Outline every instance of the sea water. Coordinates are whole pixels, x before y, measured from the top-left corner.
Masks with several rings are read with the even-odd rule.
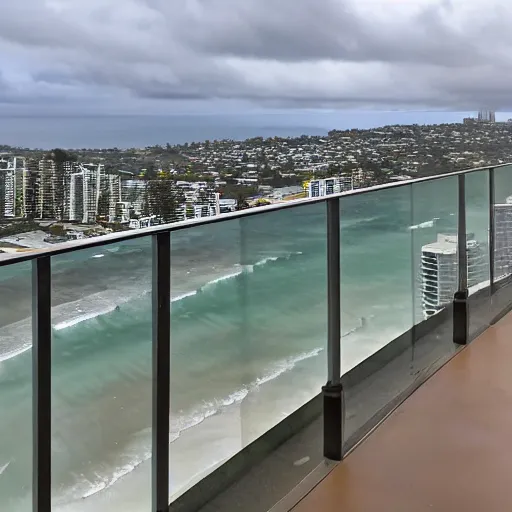
[[[175,496],[317,394],[326,380],[327,303],[326,206],[317,204],[174,232],[171,237],[172,334],[170,444],[171,494]],[[64,511],[147,510],[150,499],[151,406],[151,242],[148,238],[52,257],[52,484],[54,509]],[[344,198],[341,202],[342,367],[345,372],[422,319],[418,278],[421,245],[436,240],[437,234],[456,230],[456,178],[440,182]],[[31,477],[31,383],[30,264],[20,264],[0,270],[0,510],[30,511]],[[488,208],[485,204],[485,191],[476,180],[467,225],[485,245]]]

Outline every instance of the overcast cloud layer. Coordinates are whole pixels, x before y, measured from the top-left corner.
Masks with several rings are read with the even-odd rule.
[[[512,2],[505,0],[16,0],[3,2],[0,20],[0,102],[10,104],[51,104],[65,100],[68,105],[84,105],[93,100],[117,103],[147,105],[150,98],[160,105],[163,100],[198,101],[241,100],[264,106],[288,107],[396,108],[470,110],[481,108],[512,111]]]

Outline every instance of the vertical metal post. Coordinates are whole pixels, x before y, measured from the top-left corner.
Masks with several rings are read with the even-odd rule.
[[[342,460],[342,454],[344,409],[343,390],[341,383],[341,317],[340,276],[340,206],[338,198],[327,199],[327,278],[328,336],[327,347],[328,369],[328,382],[322,389],[323,393],[324,413],[324,457],[333,460]]]
[[[489,171],[489,264],[490,286],[490,291],[491,295],[494,294],[495,288],[494,284],[495,280],[495,175],[494,168],[490,168]]]
[[[152,512],[167,512],[169,500],[169,427],[170,405],[170,359],[171,355],[170,332],[171,285],[170,264],[170,232],[163,232],[152,236],[152,403]]]
[[[416,310],[418,306],[417,294],[418,290],[416,284],[416,279],[418,270],[418,266],[416,261],[415,240],[415,230],[410,230],[410,248],[411,270],[411,278],[412,310],[412,317],[411,340],[412,349],[411,354],[411,361],[415,360],[416,326]],[[411,226],[415,225],[414,185],[410,185],[409,188],[410,192],[409,196],[410,204],[410,217],[409,221]]]
[[[51,261],[49,256],[45,256],[32,261],[32,362],[33,404],[32,417],[33,429],[33,508],[33,512],[51,512],[51,334]]]
[[[247,367],[246,363],[251,356],[247,352],[247,344],[242,341],[247,339],[247,333],[251,332],[250,317],[249,313],[250,307],[250,302],[248,278],[248,270],[250,265],[249,258],[249,248],[248,244],[251,234],[251,223],[254,223],[254,219],[242,217],[238,219],[239,229],[240,266],[242,273],[236,281],[237,287],[237,295],[239,307],[238,322],[240,343],[237,344],[236,353],[237,364],[240,369]],[[252,424],[246,421],[245,408],[245,400],[240,405],[239,438],[243,446],[247,446],[252,441]],[[241,379],[251,379],[248,374]]]
[[[461,173],[458,177],[458,232],[457,236],[458,240],[458,289],[455,293],[453,305],[453,342],[459,344],[467,344],[469,336],[468,286],[468,272],[466,222],[465,187],[465,175]]]

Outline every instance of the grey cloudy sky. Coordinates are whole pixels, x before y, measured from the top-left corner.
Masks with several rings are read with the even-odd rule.
[[[11,107],[77,109],[95,107],[132,111],[160,108],[180,111],[215,108],[236,110],[245,106],[272,107],[474,110],[481,108],[512,111],[512,3],[508,0],[15,0],[3,3],[0,21],[0,102]]]

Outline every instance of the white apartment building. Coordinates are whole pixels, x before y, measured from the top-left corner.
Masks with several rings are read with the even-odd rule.
[[[147,185],[147,181],[141,180],[137,180],[134,179],[130,180],[123,180],[121,183],[121,200],[123,201],[130,202],[135,213],[140,215],[143,210],[144,203]]]
[[[458,239],[457,235],[438,234],[437,241],[423,246],[421,253],[420,286],[422,306],[424,317],[427,318],[435,314],[452,301],[458,286],[458,260],[457,249]],[[467,246],[468,272],[468,287],[474,286],[485,281],[488,277],[487,261],[482,247],[477,241],[473,239],[473,235],[468,235]]]
[[[353,180],[352,176],[343,176],[339,177],[335,177],[323,179],[314,179],[309,182],[308,187],[308,197],[320,197],[346,191],[353,189]]]
[[[29,171],[26,167],[26,161],[24,157],[5,157],[0,159],[0,217],[6,218],[25,217],[31,213],[30,202],[31,193],[30,192]]]
[[[120,201],[116,203],[115,210],[115,216],[118,221],[123,223],[130,221],[130,213],[132,209],[132,203],[124,201]]]
[[[495,220],[495,236],[494,259],[494,274],[496,279],[512,274],[512,197],[509,197],[506,204],[496,204],[494,208]]]

